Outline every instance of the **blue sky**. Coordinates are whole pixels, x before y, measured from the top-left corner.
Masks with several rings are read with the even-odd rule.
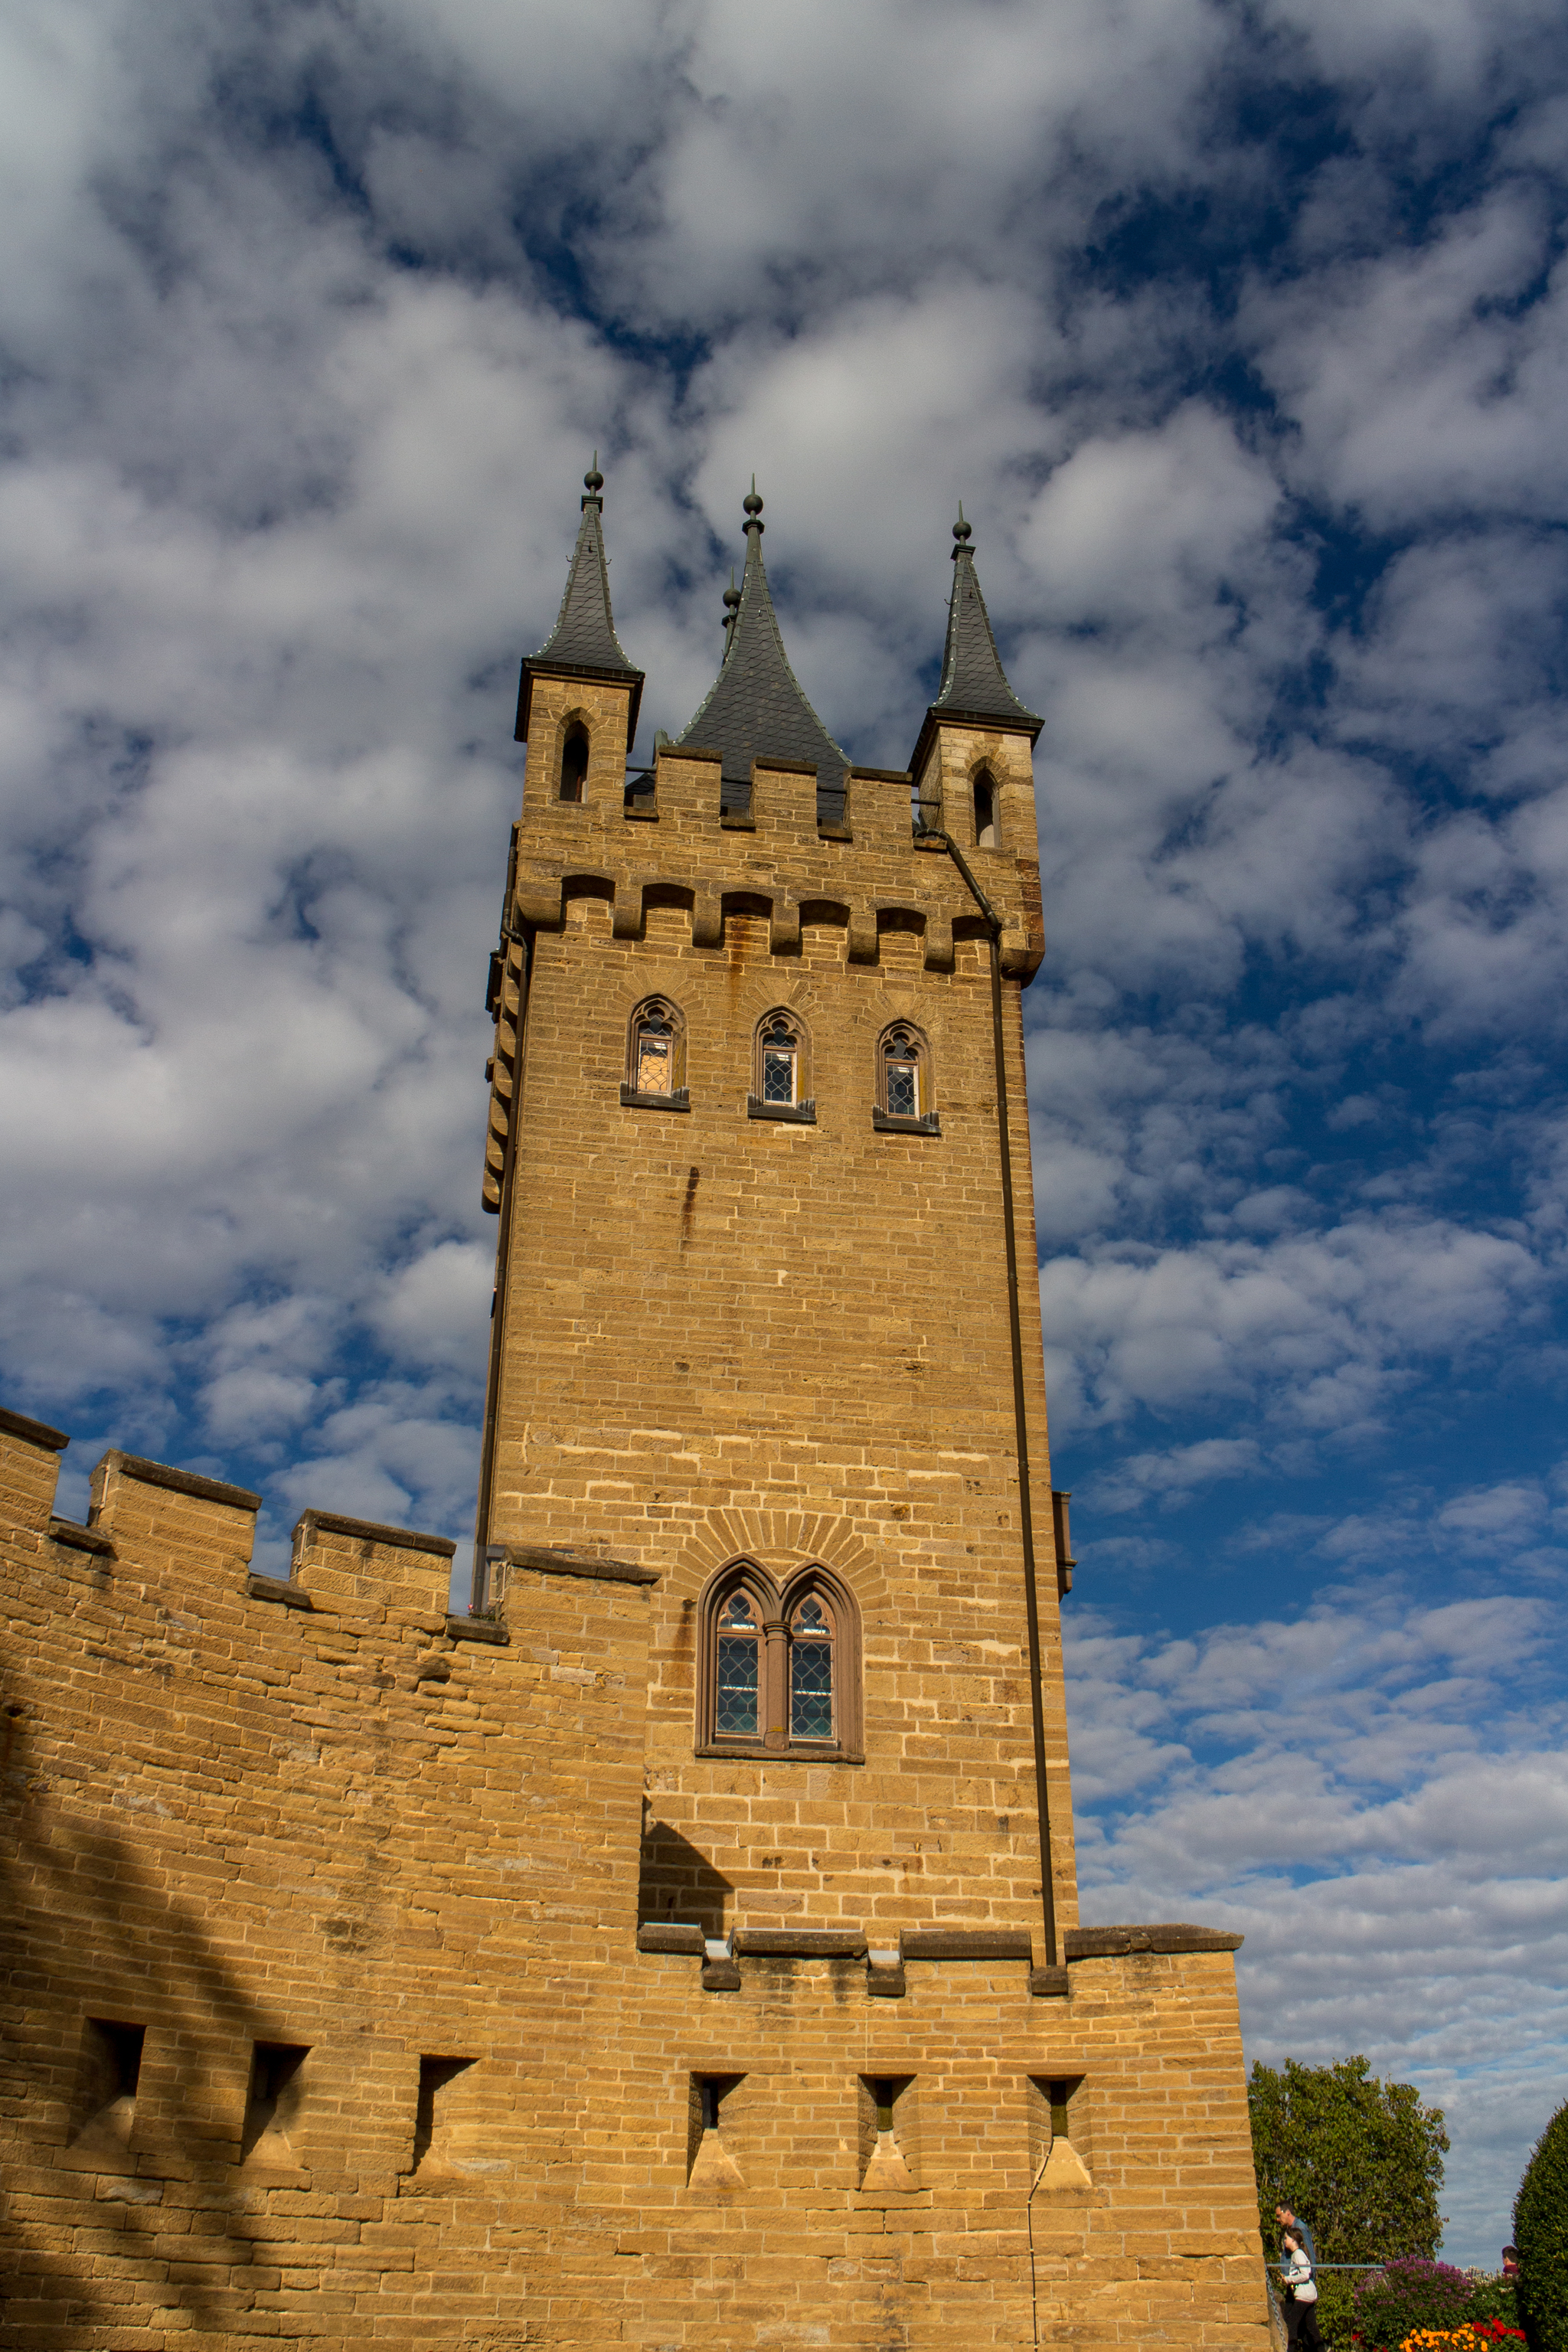
[[[624,6],[53,0],[11,12],[4,110],[0,1005],[5,1401],[69,1427],[63,1507],[109,1442],[254,1482],[271,1560],[306,1503],[462,1533],[470,1508],[492,1230],[478,1213],[484,971],[519,774],[509,731],[516,660],[550,625],[591,447],[604,462],[617,622],[648,678],[639,744],[687,719],[709,684],[750,471],[768,499],[770,570],[797,671],[831,730],[864,761],[907,758],[942,646],[948,524],[962,496],[1015,687],[1047,719],[1037,754],[1049,958],[1026,1003],[1056,1477],[1075,1491],[1074,1729],[1087,1916],[1233,1919],[1253,2054],[1368,2055],[1449,2109],[1449,2251],[1494,2260],[1525,2148],[1566,2090],[1563,1590],[1568,1547],[1563,1309],[1568,861],[1565,711],[1568,41],[1558,9],[1508,0],[1146,0]]]

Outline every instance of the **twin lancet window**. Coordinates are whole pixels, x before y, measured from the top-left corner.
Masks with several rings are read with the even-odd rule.
[[[690,1108],[686,1068],[686,1032],[682,1014],[669,1000],[653,996],[637,1007],[628,1025],[626,1072],[621,1087],[622,1105],[685,1111]],[[790,1010],[780,1007],[764,1015],[754,1032],[748,1117],[816,1125],[816,1108],[811,1089],[810,1044],[804,1024]],[[885,1031],[878,1045],[872,1124],[879,1129],[940,1133],[931,1098],[928,1050],[921,1034],[910,1024],[900,1022]]]
[[[725,1573],[705,1601],[699,1694],[699,1748],[708,1752],[778,1752],[835,1757],[858,1757],[861,1740],[858,1616],[849,1592],[826,1571],[814,1567],[781,1590],[753,1564],[742,1563]]]

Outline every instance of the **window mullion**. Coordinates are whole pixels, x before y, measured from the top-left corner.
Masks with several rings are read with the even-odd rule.
[[[782,1616],[763,1619],[765,1651],[763,1664],[763,1743],[766,1748],[782,1748],[789,1745],[788,1639],[787,1629]]]

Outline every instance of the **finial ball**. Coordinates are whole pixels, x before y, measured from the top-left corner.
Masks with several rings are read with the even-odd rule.
[[[960,519],[952,527],[952,538],[961,544],[967,542],[972,535],[972,526],[962,516],[961,511]]]
[[[604,487],[604,478],[595,464],[584,478],[584,488],[590,492],[596,495]]]
[[[742,500],[743,509],[748,516],[754,516],[763,510],[763,501],[753,488]]]
[[[742,601],[742,592],[731,584],[723,593],[723,602],[726,607],[733,609],[738,608]]]

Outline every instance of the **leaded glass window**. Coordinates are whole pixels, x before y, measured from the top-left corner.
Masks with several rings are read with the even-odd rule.
[[[799,1041],[798,1034],[782,1016],[776,1016],[763,1031],[762,1040],[762,1098],[764,1103],[793,1105],[798,1100],[797,1088]]]
[[[668,1094],[674,1092],[674,1066],[675,1037],[672,1024],[661,1007],[654,1006],[642,1016],[637,1030],[633,1084],[637,1091],[648,1094]]]
[[[834,1735],[833,1692],[833,1633],[816,1595],[808,1595],[795,1611],[791,1623],[790,1668],[790,1738],[796,1739],[831,1739]]]
[[[759,1632],[752,1601],[743,1591],[737,1591],[726,1602],[721,1613],[718,1647],[715,1720],[719,1737],[757,1737],[759,1730]]]
[[[901,1032],[888,1040],[886,1050],[886,1107],[889,1116],[915,1118],[921,1114],[918,1060],[911,1048],[910,1042]]]

